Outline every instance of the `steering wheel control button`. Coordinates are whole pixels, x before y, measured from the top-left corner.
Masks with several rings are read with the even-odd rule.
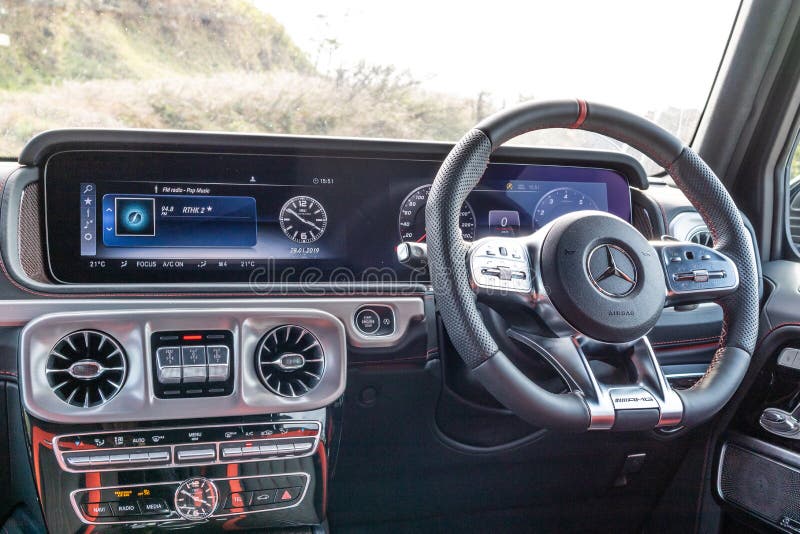
[[[354,316],[354,323],[355,327],[362,335],[371,337],[378,336],[387,336],[392,335],[395,331],[395,315],[393,310],[389,305],[375,304],[361,306],[356,312]]]
[[[205,396],[227,396],[233,392],[234,380],[233,332],[223,330],[215,331],[193,330],[195,331],[157,332],[151,336],[153,359],[155,395],[159,398],[179,398]]]
[[[716,250],[702,245],[691,243],[676,243],[664,242],[661,248],[666,274],[666,279],[670,292],[670,301],[677,303],[688,300],[696,301],[703,297],[709,300],[722,296],[735,290],[738,286],[738,272],[735,265],[729,258]],[[681,264],[673,263],[676,256],[685,258]]]
[[[475,243],[470,253],[469,263],[473,282],[478,286],[489,290],[510,291],[526,293],[531,291],[530,270],[526,252],[522,244],[513,239],[495,238],[486,238]]]

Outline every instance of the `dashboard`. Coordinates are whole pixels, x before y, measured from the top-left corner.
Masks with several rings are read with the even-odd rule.
[[[406,158],[136,151],[76,150],[51,154],[44,167],[44,188],[47,271],[56,284],[213,282],[287,284],[398,282],[425,281],[425,274],[405,267],[396,260],[395,247],[402,241],[425,242],[425,204],[440,161]],[[562,214],[580,210],[601,210],[631,221],[629,178],[619,170],[590,165],[492,162],[460,211],[461,236],[468,241],[488,236],[528,235]]]
[[[333,464],[354,458],[362,465],[358,443],[370,442],[381,423],[391,427],[388,443],[397,437],[389,402],[413,414],[434,410],[439,390],[410,383],[448,350],[447,334],[441,328],[427,274],[398,262],[396,248],[401,242],[425,242],[425,207],[436,172],[453,145],[437,143],[148,131],[70,130],[45,133],[33,139],[3,178],[0,234],[2,318],[13,347],[9,361],[0,360],[0,380],[19,385],[17,408],[25,417],[18,431],[32,460],[33,490],[46,522],[66,532],[112,531],[125,526],[180,528],[199,523],[207,531],[248,528],[319,524],[326,516]],[[578,210],[602,210],[630,222],[649,239],[668,232],[666,216],[644,191],[650,186],[640,165],[628,155],[595,151],[501,147],[459,212],[462,239],[531,234],[562,214]],[[718,332],[720,318],[707,310],[668,313],[653,334],[701,338],[705,328]],[[454,443],[472,443],[475,427],[446,424],[445,436]],[[676,202],[671,220],[689,229],[698,223]],[[386,423],[367,417],[349,417],[347,435],[342,419],[354,409],[369,411]],[[516,428],[495,420],[500,439]],[[370,392],[388,392],[375,411]],[[369,440],[352,430],[363,421]],[[410,397],[392,393],[394,387],[415,393]],[[461,405],[471,422],[478,412]],[[363,368],[389,372],[358,373]]]

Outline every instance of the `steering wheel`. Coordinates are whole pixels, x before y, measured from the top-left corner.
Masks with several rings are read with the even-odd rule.
[[[758,280],[753,245],[736,205],[716,175],[696,153],[671,134],[647,120],[617,108],[580,100],[525,103],[487,118],[474,127],[453,148],[439,170],[429,195],[426,212],[429,265],[438,308],[457,351],[476,378],[494,397],[522,419],[538,427],[571,431],[600,430],[634,430],[697,425],[713,417],[734,394],[745,374],[756,342],[759,309]],[[571,128],[592,131],[625,142],[663,166],[703,218],[713,236],[714,248],[672,240],[647,241],[633,226],[618,217],[598,211],[581,211],[561,216],[527,237],[487,237],[468,244],[463,240],[459,225],[460,207],[483,174],[493,151],[510,139],[526,132],[550,128]],[[720,304],[725,315],[719,346],[706,374],[689,390],[673,390],[663,374],[647,337],[664,307],[713,301]],[[508,316],[527,318],[507,331],[509,337],[535,351],[554,365],[568,386],[568,392],[552,393],[528,378],[498,347],[478,309],[480,301]],[[622,361],[626,376],[605,384],[598,376],[596,360],[611,358]]]

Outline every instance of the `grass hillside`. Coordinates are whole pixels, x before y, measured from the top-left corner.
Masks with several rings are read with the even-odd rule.
[[[423,91],[412,79],[390,67],[362,65],[330,74],[319,73],[276,20],[242,0],[0,0],[0,32],[10,35],[10,46],[0,49],[0,156],[16,155],[30,137],[46,129],[66,127],[136,127],[436,139],[456,139],[473,124],[476,117],[474,101]]]
[[[243,0],[204,0],[189,2],[172,0],[0,0],[0,32],[10,35],[11,46],[0,50],[0,89],[23,89],[39,84],[63,80],[140,79],[235,70],[264,71],[279,69],[310,71],[310,66],[302,52],[293,44],[280,24]]]

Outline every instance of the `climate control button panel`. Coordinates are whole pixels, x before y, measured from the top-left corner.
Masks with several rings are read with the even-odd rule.
[[[134,470],[275,460],[304,457],[314,454],[319,444],[321,424],[315,421],[292,421],[277,423],[259,423],[202,427],[161,428],[144,430],[60,435],[53,438],[53,448],[60,466],[70,472]]]

